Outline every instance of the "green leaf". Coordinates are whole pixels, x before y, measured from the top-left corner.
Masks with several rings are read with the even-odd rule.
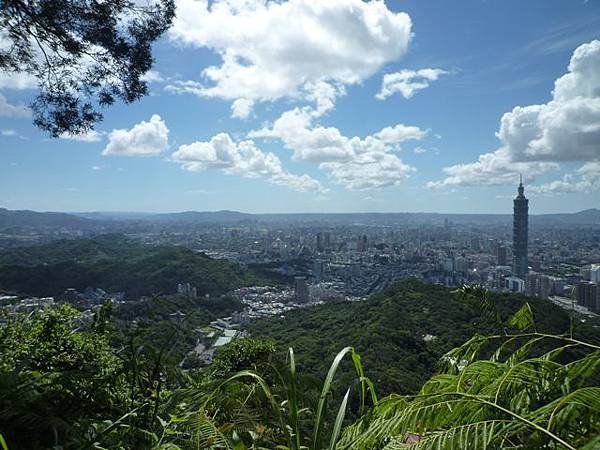
[[[535,324],[530,304],[526,301],[521,308],[513,315],[509,322],[509,326],[515,327],[522,331],[530,327],[534,327],[535,329]]]
[[[313,449],[315,450],[320,449],[320,439],[327,394],[331,391],[332,383],[339,365],[345,355],[353,351],[353,347],[344,347],[336,356],[327,374],[319,399],[316,416],[313,435]]]
[[[340,434],[342,427],[346,411],[348,399],[350,391],[349,387],[344,397],[341,404],[337,414],[332,433],[329,448],[329,450],[334,450]]]
[[[8,450],[8,447],[2,434],[0,432],[0,445],[2,449],[3,450]]]

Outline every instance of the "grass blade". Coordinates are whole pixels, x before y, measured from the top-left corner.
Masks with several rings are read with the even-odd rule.
[[[348,388],[338,411],[335,422],[330,441],[329,450],[334,450],[342,428],[347,406],[348,399],[350,391],[350,388]]]
[[[340,363],[344,356],[354,349],[351,347],[344,347],[336,356],[327,374],[319,399],[316,416],[314,429],[312,450],[317,450],[321,448],[320,443],[324,412],[325,410],[327,394],[330,392],[332,383]]]

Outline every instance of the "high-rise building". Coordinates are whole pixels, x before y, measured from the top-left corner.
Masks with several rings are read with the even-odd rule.
[[[321,252],[323,251],[325,247],[324,238],[324,233],[322,232],[318,232],[316,236],[317,240],[316,241],[316,247],[317,251]]]
[[[502,266],[506,266],[507,264],[507,248],[502,245],[498,245],[496,249],[496,251],[497,265]]]
[[[309,291],[307,283],[305,277],[295,277],[295,287],[294,291],[296,303],[301,304],[308,303],[309,299]]]
[[[511,276],[505,278],[505,288],[512,292],[520,293],[524,293],[525,291],[525,281],[522,279],[518,277]]]
[[[513,230],[513,274],[518,277],[524,279],[528,271],[528,200],[524,195],[524,188],[521,178],[518,190],[518,194],[514,201]]]
[[[600,285],[597,283],[589,281],[582,281],[576,284],[576,289],[577,301],[580,305],[584,306],[593,311],[600,311]]]
[[[590,268],[590,281],[598,283],[600,283],[600,264],[592,264]]]
[[[357,251],[362,252],[363,252],[367,251],[368,246],[368,242],[366,234],[361,237],[359,237],[357,245]]]
[[[331,234],[328,230],[327,232],[324,232],[324,244],[326,249],[330,249],[331,247]]]
[[[313,275],[316,283],[321,283],[324,272],[324,261],[322,260],[315,260],[313,264]]]

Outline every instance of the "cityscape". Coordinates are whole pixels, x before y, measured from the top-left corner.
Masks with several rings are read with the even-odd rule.
[[[512,233],[508,216],[488,217],[484,215],[438,217],[397,215],[299,216],[290,215],[256,216],[233,213],[185,213],[184,217],[175,214],[168,220],[151,215],[142,219],[119,219],[93,216],[96,221],[76,216],[86,226],[66,224],[61,226],[36,229],[26,226],[19,230],[18,237],[28,244],[46,242],[58,237],[72,238],[117,231],[150,246],[169,245],[182,246],[215,259],[228,261],[245,267],[258,268],[279,278],[280,282],[271,286],[248,286],[230,291],[227,295],[239,300],[241,308],[231,315],[214,320],[198,331],[197,344],[189,351],[205,364],[210,362],[215,349],[247,334],[243,330],[253,320],[271,316],[283,316],[291,309],[339,301],[361,301],[403,280],[412,278],[449,287],[476,284],[495,292],[512,292],[544,300],[588,319],[600,315],[600,211],[586,211],[563,224],[556,217],[534,218],[530,226],[525,188],[521,179],[513,202]],[[71,286],[56,297],[23,298],[7,295],[0,297],[12,314],[50,307],[57,302],[66,301],[83,310],[89,318],[109,298],[118,309],[120,303],[145,302],[146,298],[125,298],[124,292],[108,293],[105,286],[89,286],[81,293]],[[176,290],[162,294],[188,298],[201,303],[204,296],[188,279],[177,280]],[[5,233],[4,238],[14,246],[15,239]],[[180,319],[184,314],[178,311],[171,316]]]
[[[600,0],[427,0],[0,0],[0,450],[600,450]]]

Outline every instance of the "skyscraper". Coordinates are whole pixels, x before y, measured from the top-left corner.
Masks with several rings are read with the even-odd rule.
[[[528,200],[524,195],[524,188],[521,178],[518,190],[518,194],[514,201],[513,230],[513,275],[524,279],[528,271]]]
[[[497,261],[497,265],[500,266],[506,266],[507,264],[507,248],[501,244],[497,244],[495,248],[495,254]]]
[[[324,242],[324,233],[322,232],[318,232],[316,238],[317,236],[317,243],[316,245],[317,251],[321,252],[323,251],[325,247]]]
[[[309,299],[309,292],[305,277],[295,277],[295,297],[296,303],[301,304],[308,303]]]

